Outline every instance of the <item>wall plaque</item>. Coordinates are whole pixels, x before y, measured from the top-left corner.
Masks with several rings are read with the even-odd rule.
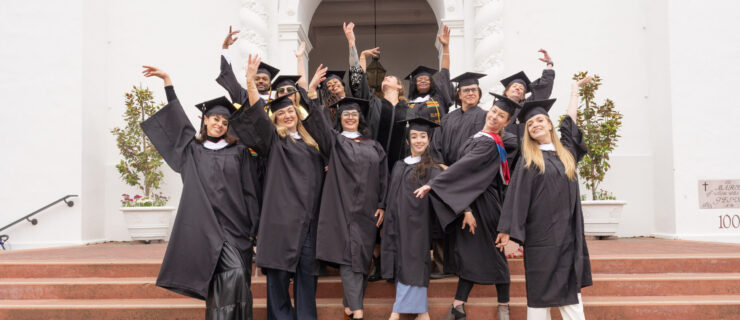
[[[699,180],[698,184],[699,198],[699,209],[717,209],[740,208],[740,180]]]

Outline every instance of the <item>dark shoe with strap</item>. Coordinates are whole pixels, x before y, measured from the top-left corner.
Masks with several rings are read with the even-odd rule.
[[[348,314],[344,313],[344,320],[352,320],[354,319],[352,314],[346,315]]]
[[[445,318],[445,320],[455,320],[466,319],[466,313],[464,309],[464,304],[463,304],[456,307],[452,306],[451,307]]]

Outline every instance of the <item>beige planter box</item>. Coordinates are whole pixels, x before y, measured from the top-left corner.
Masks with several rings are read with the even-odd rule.
[[[618,230],[619,225],[623,208],[626,203],[625,201],[613,200],[593,200],[589,201],[581,201],[584,220],[584,231],[586,236],[614,236]]]
[[[164,240],[168,238],[170,230],[170,222],[172,218],[172,212],[176,209],[173,207],[124,207],[120,208],[124,216],[130,236],[132,240],[142,240],[146,241],[157,240]]]

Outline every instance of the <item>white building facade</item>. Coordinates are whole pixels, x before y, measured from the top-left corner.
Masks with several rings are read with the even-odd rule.
[[[379,43],[388,72],[402,77],[419,63],[438,67],[439,46],[434,37],[443,24],[451,27],[451,75],[471,71],[489,74],[481,83],[484,91],[502,91],[498,80],[523,69],[534,80],[544,67],[536,50],[546,48],[553,57],[557,74],[553,97],[559,99],[551,113],[557,116],[565,112],[573,72],[584,71],[599,74],[604,81],[597,100],[611,98],[624,115],[620,142],[612,157],[612,167],[603,186],[626,202],[618,236],[645,236],[740,243],[740,209],[701,209],[698,189],[703,180],[740,180],[740,153],[737,142],[740,107],[733,99],[735,74],[740,74],[740,24],[735,20],[740,4],[734,1],[565,1],[457,0],[377,1],[377,39],[374,35],[372,0],[324,0],[110,1],[75,0],[62,2],[9,0],[0,3],[0,94],[5,122],[0,140],[0,227],[66,194],[80,194],[74,207],[58,205],[38,215],[39,224],[22,223],[5,231],[12,249],[19,249],[129,240],[119,208],[120,195],[137,191],[121,182],[114,166],[120,159],[110,129],[122,124],[123,96],[135,83],[149,86],[161,102],[165,100],[161,80],[141,77],[141,64],[163,67],[170,74],[181,101],[188,105],[226,94],[214,81],[218,74],[219,50],[230,24],[243,31],[231,51],[237,76],[243,77],[248,53],[256,53],[288,75],[297,72],[294,51],[302,40],[307,42],[306,62],[311,74],[319,63],[346,70],[347,52],[340,21],[356,21],[360,50]],[[167,168],[163,191],[176,207],[181,187],[179,176]],[[197,120],[197,109],[186,110],[194,124]],[[729,215],[729,226],[722,220]]]

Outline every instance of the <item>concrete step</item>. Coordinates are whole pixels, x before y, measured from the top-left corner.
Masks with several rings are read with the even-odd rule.
[[[204,302],[192,299],[95,299],[93,300],[0,300],[0,318],[20,320],[36,319],[203,319]],[[676,296],[654,297],[633,296],[623,297],[594,297],[584,296],[585,316],[590,319],[668,319],[672,320],[695,319],[740,319],[740,294],[730,296]],[[471,298],[466,307],[469,320],[481,320],[496,319],[496,303],[494,299]],[[393,298],[377,298],[365,300],[365,320],[386,320],[392,310]],[[317,299],[318,319],[341,319],[343,311],[340,299]],[[431,319],[441,319],[447,311],[451,302],[451,298],[429,298],[429,305]],[[522,319],[526,317],[526,304],[523,298],[513,298],[511,302],[511,319]],[[265,299],[254,299],[254,319],[262,319],[266,318]],[[553,319],[560,319],[557,309],[552,309]]]
[[[74,278],[81,277],[85,278],[104,277],[120,278],[137,277],[156,277],[160,269],[161,259],[136,260],[126,259],[97,259],[95,260],[16,260],[0,261],[0,278]],[[624,274],[647,273],[712,273],[737,272],[740,268],[740,253],[736,254],[706,255],[674,254],[663,254],[632,256],[619,256],[591,257],[592,273]],[[510,259],[509,263],[512,275],[524,275],[523,259]],[[329,268],[328,275],[337,275],[335,270]]]
[[[150,299],[177,298],[182,296],[156,286],[155,278],[149,277],[131,278],[10,278],[0,279],[0,296],[16,300],[41,299]],[[740,273],[686,273],[682,274],[594,274],[594,286],[584,289],[584,294],[590,296],[672,296],[687,295],[740,295]],[[343,290],[340,277],[321,277],[319,281],[317,298],[341,298]],[[456,277],[437,280],[431,280],[429,288],[429,296],[443,298],[454,296],[457,283]],[[395,288],[394,284],[381,281],[369,284],[366,293],[366,298],[386,298],[395,296]],[[512,277],[511,297],[522,297],[526,296],[524,276],[516,275]],[[255,298],[265,298],[265,276],[252,278],[252,291]],[[496,297],[495,287],[490,285],[475,286],[471,293],[471,297]]]

